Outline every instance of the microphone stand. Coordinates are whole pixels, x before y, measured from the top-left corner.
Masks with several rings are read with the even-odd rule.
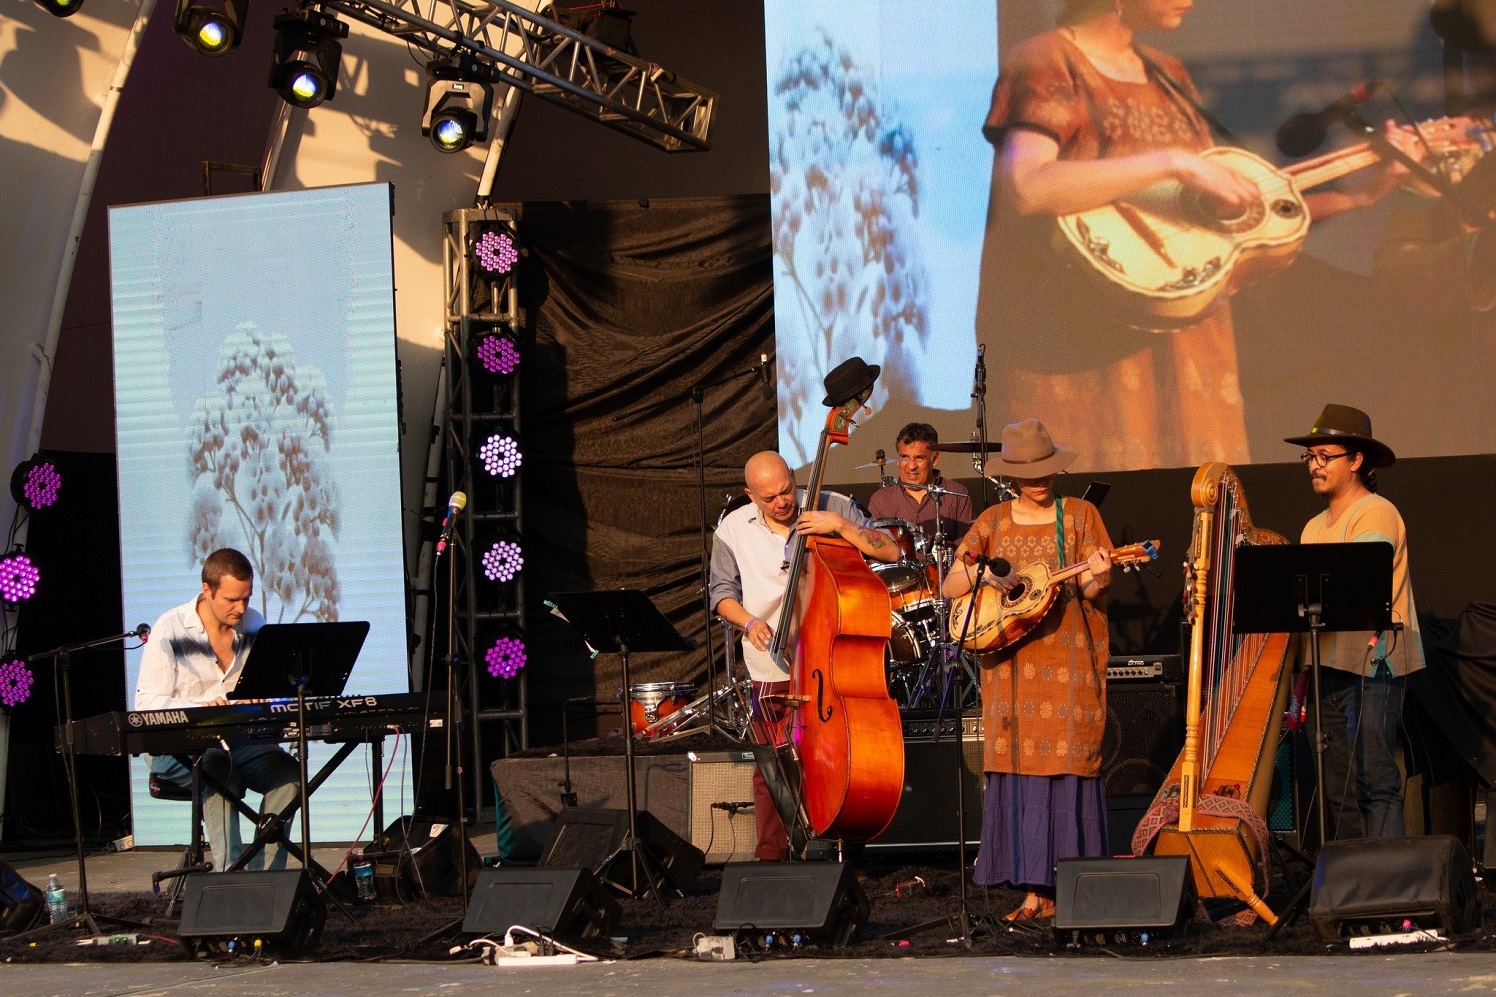
[[[93,935],[101,934],[99,921],[119,926],[145,928],[147,924],[120,918],[93,914],[88,890],[86,862],[81,822],[76,764],[77,758],[70,683],[70,669],[71,655],[79,651],[96,648],[142,636],[137,630],[78,644],[63,645],[51,650],[32,655],[27,659],[29,664],[51,659],[61,680],[61,698],[59,704],[62,714],[59,733],[69,789],[69,799],[74,830],[74,840],[77,866],[79,903],[76,913],[67,919],[42,926],[14,937],[20,939],[69,927],[84,927]]]
[[[728,384],[745,377],[756,377],[768,369],[769,359],[720,378],[698,382],[690,388],[690,396],[695,408],[695,458],[697,476],[701,586],[705,636],[708,697],[708,730],[719,730],[717,710],[717,675],[713,634],[713,608],[710,595],[710,559],[708,543],[703,404],[706,389]],[[645,414],[673,404],[673,399],[665,399],[636,407],[612,417],[611,422],[620,422],[637,415]],[[631,690],[625,689],[625,712]],[[727,674],[728,681],[732,681],[730,669]]]
[[[1418,162],[1390,141],[1382,131],[1372,125],[1353,107],[1344,113],[1341,120],[1349,128],[1361,134],[1378,153],[1406,167],[1414,177],[1436,190],[1440,196],[1452,202],[1465,222],[1476,227],[1489,223],[1489,219],[1479,207],[1471,203],[1465,193],[1458,185],[1454,184],[1441,172]],[[1424,141],[1420,133],[1419,140]]]
[[[971,925],[966,867],[967,843],[965,817],[964,720],[958,708],[957,736],[955,742],[956,809],[958,825],[958,907],[957,917],[961,946],[968,950],[972,949],[974,934]],[[972,592],[956,645],[958,653],[963,646],[975,616],[977,598],[987,567],[986,562],[979,562]],[[925,930],[952,924],[952,915],[918,924],[908,929],[896,930],[880,937],[906,937]],[[964,702],[964,668],[949,668],[946,675],[947,690],[953,685],[957,691],[957,703]],[[944,709],[949,696],[949,690],[942,697],[941,706],[934,725],[934,742],[938,744],[942,733]]]

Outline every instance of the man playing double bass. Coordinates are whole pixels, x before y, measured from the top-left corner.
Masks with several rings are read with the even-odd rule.
[[[872,528],[868,517],[845,495],[823,490],[812,508],[784,459],[772,450],[755,454],[745,465],[745,492],[751,501],[723,518],[714,535],[710,572],[710,595],[716,614],[744,632],[743,657],[752,683],[754,720],[776,726],[789,712],[775,698],[788,692],[790,675],[767,652],[789,579],[788,549],[792,534],[841,537],[869,557],[888,563],[898,559],[899,547],[888,534]],[[789,857],[788,836],[772,796],[759,770],[754,771],[754,802],[757,831],[756,859],[781,862]]]

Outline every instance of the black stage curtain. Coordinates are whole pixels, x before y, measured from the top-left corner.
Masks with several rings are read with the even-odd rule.
[[[522,369],[523,511],[531,743],[560,742],[562,704],[572,697],[593,697],[613,712],[622,683],[616,654],[590,659],[577,632],[550,614],[543,601],[552,592],[631,588],[644,590],[680,632],[699,643],[694,653],[632,653],[629,664],[633,683],[690,681],[706,693],[706,620],[702,590],[702,527],[696,465],[696,386],[701,388],[708,534],[730,493],[741,494],[742,466],[752,453],[775,446],[775,404],[769,389],[745,372],[773,349],[773,306],[768,197],[743,197],[523,205],[519,232],[531,255],[520,287],[531,338]],[[617,724],[611,717],[595,723],[585,706],[571,713],[568,735],[574,739]],[[720,662],[720,633],[712,641]]]

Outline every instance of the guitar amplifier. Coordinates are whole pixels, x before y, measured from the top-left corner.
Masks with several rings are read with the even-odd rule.
[[[757,842],[753,779],[756,764],[752,750],[688,752],[686,821],[690,843],[703,851],[707,865],[753,861]]]
[[[1110,656],[1107,665],[1106,677],[1108,683],[1143,681],[1181,683],[1185,678],[1182,657],[1177,654],[1167,655],[1150,655]]]
[[[983,774],[983,725],[980,710],[971,710],[962,715],[939,716],[933,711],[909,711],[902,716],[905,750],[904,785],[898,809],[886,830],[867,845],[878,849],[956,846],[959,830],[956,819],[956,752],[959,738],[961,782],[964,798],[965,834],[968,844],[974,846],[981,837]]]

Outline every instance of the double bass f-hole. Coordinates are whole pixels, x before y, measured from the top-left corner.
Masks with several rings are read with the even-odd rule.
[[[820,722],[826,723],[831,720],[833,713],[832,709],[825,704],[824,689],[824,674],[823,669],[817,668],[813,670],[813,675],[816,681],[816,702],[817,716]]]

